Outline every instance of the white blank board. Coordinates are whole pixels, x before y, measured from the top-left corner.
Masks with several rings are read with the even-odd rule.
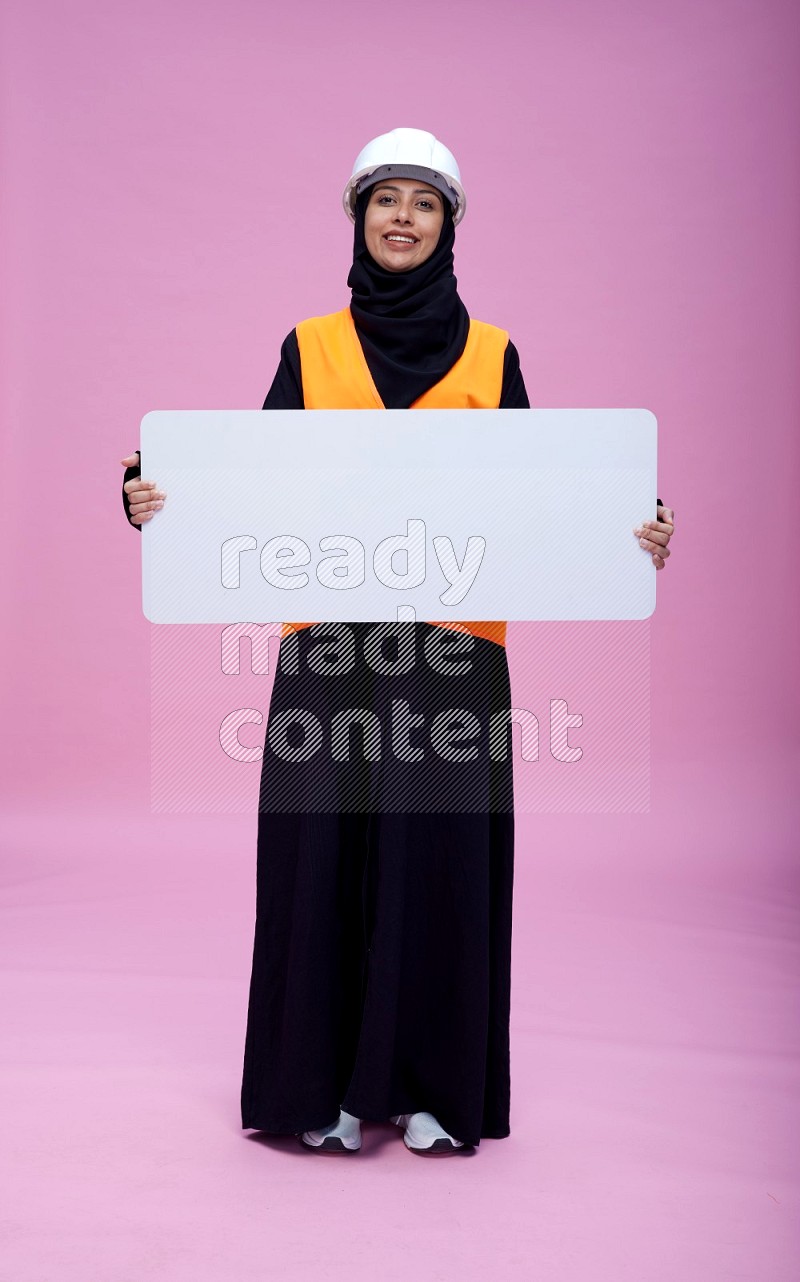
[[[471,410],[153,411],[141,423],[141,474],[168,492],[165,506],[142,529],[144,614],[153,623],[207,623],[309,621],[643,619],[655,609],[655,566],[631,530],[642,520],[656,518],[656,419],[650,411],[631,409]]]

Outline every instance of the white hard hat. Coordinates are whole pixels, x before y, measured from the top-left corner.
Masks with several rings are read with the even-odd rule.
[[[397,128],[370,141],[359,154],[354,164],[352,174],[343,194],[344,209],[351,221],[355,221],[355,202],[360,190],[388,176],[415,178],[428,182],[448,198],[453,207],[453,223],[458,224],[464,216],[466,201],[457,164],[451,152],[429,132],[411,128]]]

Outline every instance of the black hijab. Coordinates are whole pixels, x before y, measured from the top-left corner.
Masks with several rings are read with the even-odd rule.
[[[450,202],[444,199],[444,222],[434,254],[418,266],[406,272],[391,272],[379,265],[367,251],[364,233],[365,210],[373,188],[366,188],[356,200],[353,264],[347,280],[352,292],[350,309],[372,378],[386,408],[407,408],[445,375],[464,351],[469,331],[469,315],[457,292],[457,281],[453,271],[453,249],[455,233]]]

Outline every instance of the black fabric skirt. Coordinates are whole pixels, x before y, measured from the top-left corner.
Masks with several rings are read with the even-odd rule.
[[[512,759],[504,728],[511,697],[505,647],[477,636],[468,640],[427,623],[380,624],[315,625],[282,640],[268,719],[260,792],[255,936],[241,1100],[243,1127],[279,1133],[298,1133],[333,1123],[341,1107],[363,1120],[384,1121],[395,1114],[429,1110],[449,1133],[466,1144],[508,1136],[510,1099],[509,1021],[514,837]]]

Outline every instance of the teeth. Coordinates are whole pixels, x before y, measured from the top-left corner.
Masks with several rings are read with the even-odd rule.
[[[387,235],[387,240],[400,242],[401,243],[415,243],[414,238],[395,235]]]

